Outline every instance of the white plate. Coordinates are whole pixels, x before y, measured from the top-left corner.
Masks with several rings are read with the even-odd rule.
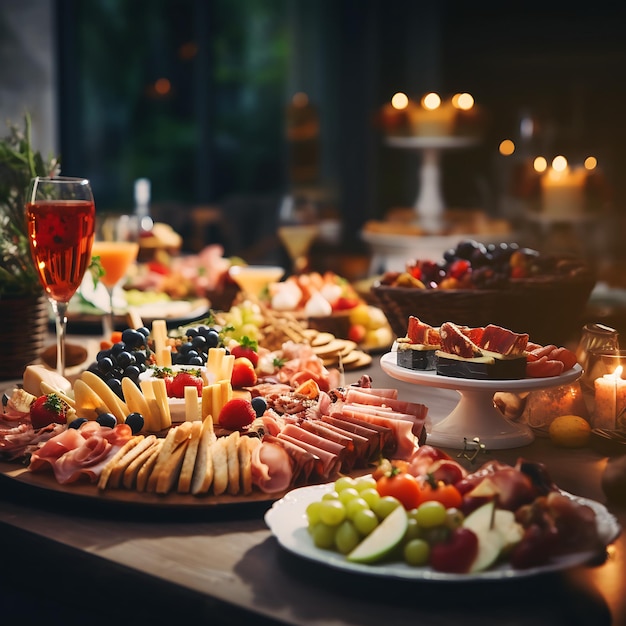
[[[520,570],[503,563],[492,569],[474,574],[455,574],[438,572],[429,567],[413,567],[401,562],[393,562],[369,565],[348,562],[345,557],[336,552],[316,548],[307,530],[306,507],[312,502],[321,499],[322,495],[333,488],[333,483],[298,488],[290,492],[272,506],[265,514],[265,521],[281,546],[294,554],[340,570],[374,576],[403,579],[454,582],[480,581],[522,578],[552,571],[562,570],[586,563],[595,555],[590,552],[579,552],[560,557],[543,566]],[[617,521],[602,504],[594,501],[565,494],[576,500],[593,508],[595,512],[600,537],[607,546],[619,535],[621,529]]]

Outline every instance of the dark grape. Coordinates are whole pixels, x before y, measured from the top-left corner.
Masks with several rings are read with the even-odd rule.
[[[123,377],[129,377],[134,383],[138,382],[139,378],[141,372],[139,367],[136,365],[130,365],[124,369],[123,373]]]
[[[105,427],[114,428],[117,423],[116,417],[112,413],[104,412],[106,413],[101,413],[97,416],[96,420],[101,426]]]
[[[123,399],[123,395],[121,382],[119,378],[109,378],[106,382],[112,391],[119,397]]]
[[[143,334],[136,330],[132,329],[127,329],[122,332],[122,340],[125,344],[128,349],[136,349],[141,347],[145,345],[146,339]]]
[[[130,427],[133,434],[137,434],[143,429],[144,425],[144,420],[143,416],[139,413],[133,412],[126,417],[125,422]]]
[[[255,396],[251,401],[252,406],[254,409],[257,416],[260,417],[264,414],[267,408],[267,403],[265,399],[261,396]]]
[[[84,423],[88,421],[86,418],[77,418],[73,420],[68,424],[68,428],[78,429]]]
[[[109,372],[113,369],[114,365],[112,358],[107,356],[103,358],[99,361],[97,363],[98,368],[101,373],[105,374]]]
[[[150,334],[150,329],[149,329],[146,327],[142,327],[137,329],[137,332],[141,333],[145,338],[148,338]]]
[[[136,359],[131,352],[124,350],[117,355],[116,362],[117,364],[122,370],[136,363]]]

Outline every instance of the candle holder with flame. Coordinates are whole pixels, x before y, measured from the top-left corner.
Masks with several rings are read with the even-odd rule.
[[[594,392],[593,427],[599,429],[626,431],[626,378],[626,351],[621,350],[616,352],[606,353],[596,353],[593,371],[594,375]]]

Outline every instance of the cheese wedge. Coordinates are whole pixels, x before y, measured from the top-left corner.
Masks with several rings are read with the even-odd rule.
[[[166,385],[164,379],[158,379],[151,381],[154,392],[154,395],[158,405],[160,414],[160,429],[163,430],[169,428],[172,424],[171,416],[168,399]]]
[[[124,423],[125,419],[129,412],[127,406],[123,400],[116,395],[103,379],[88,370],[82,372],[80,379],[84,381],[104,402],[108,409],[117,419],[118,423]]]
[[[76,416],[91,420],[95,420],[99,413],[108,412],[109,409],[102,398],[85,382],[81,379],[77,379],[74,384],[74,397]]]
[[[144,414],[144,431],[151,433],[158,433],[161,429],[161,417],[160,408],[155,396],[154,388],[150,380],[140,381],[140,386],[146,405],[147,414]]]
[[[46,366],[39,364],[33,364],[26,367],[23,375],[22,388],[37,397],[46,393],[42,391],[41,385],[44,381],[55,391],[61,391],[66,394],[70,393],[72,389],[72,385],[70,381],[56,372],[47,368]]]

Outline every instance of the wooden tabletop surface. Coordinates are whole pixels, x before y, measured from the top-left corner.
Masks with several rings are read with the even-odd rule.
[[[408,625],[487,624],[543,625],[574,624],[626,624],[626,540],[623,533],[609,549],[604,563],[551,574],[492,582],[443,583],[392,580],[338,571],[285,552],[271,534],[262,517],[271,502],[256,502],[249,505],[184,509],[89,501],[33,489],[6,478],[0,481],[0,604],[3,623],[28,623],[99,624],[163,624],[184,623],[237,624],[252,620],[254,624],[288,624],[310,626],[404,624]],[[567,450],[554,447],[546,437],[537,437],[530,446],[490,452],[491,456],[513,464],[520,457],[544,462],[553,478],[566,491],[605,503],[599,480],[608,457],[593,448]],[[456,402],[456,392],[419,387],[391,379],[381,370],[376,356],[370,369],[347,375],[346,383],[354,382],[365,372],[372,376],[374,386],[399,388],[399,398],[427,403],[433,421],[442,418]],[[609,507],[623,527],[626,523],[625,508]]]

